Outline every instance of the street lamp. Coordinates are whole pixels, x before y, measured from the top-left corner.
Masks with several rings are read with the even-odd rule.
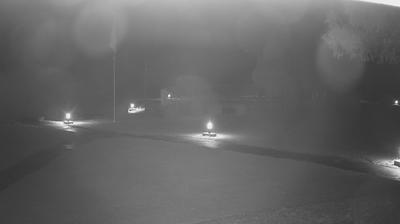
[[[206,124],[206,128],[207,130],[202,133],[203,136],[216,137],[217,133],[216,135],[216,132],[213,131],[214,127],[214,125],[212,121],[210,119]]]
[[[128,112],[129,114],[133,114],[140,113],[145,111],[145,107],[140,106],[136,107],[134,103],[130,103],[130,107],[128,108]]]
[[[65,114],[65,118],[64,123],[68,125],[73,124],[71,113],[70,114],[69,112]]]
[[[206,127],[207,125],[207,130],[210,131],[213,129],[213,123],[210,121],[208,121]]]

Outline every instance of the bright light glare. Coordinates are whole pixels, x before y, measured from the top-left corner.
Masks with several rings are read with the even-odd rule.
[[[133,104],[132,102],[130,105],[131,108],[134,108],[135,106],[134,102]]]
[[[182,134],[181,136],[185,139],[193,142],[206,147],[211,148],[216,148],[220,147],[221,141],[227,141],[235,139],[237,139],[238,136],[237,135],[227,134],[221,133],[223,134],[218,134],[218,135],[212,138],[211,138],[208,136],[203,136],[202,134],[196,133],[191,133],[187,134]]]
[[[400,7],[400,1],[398,0],[352,0],[355,1],[367,2],[371,3],[382,4],[391,6]]]
[[[167,98],[168,96],[168,99],[171,99],[171,94],[168,94]]]
[[[394,104],[395,102],[396,106],[398,104],[398,100],[395,100]]]
[[[207,126],[208,131],[209,130],[212,130],[213,128],[213,123],[210,121],[208,121],[206,126]]]
[[[66,113],[65,116],[65,117],[67,120],[71,119],[71,114],[70,113]]]
[[[400,168],[394,164],[396,160],[390,159],[382,159],[384,158],[380,159],[373,160],[373,164],[376,165],[374,168],[377,175],[382,176],[392,179],[396,180],[400,180]]]

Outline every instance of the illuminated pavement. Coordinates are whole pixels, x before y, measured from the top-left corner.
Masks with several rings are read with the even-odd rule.
[[[47,126],[60,130],[62,130],[70,132],[77,132],[77,128],[79,127],[83,128],[82,127],[88,128],[89,127],[93,127],[101,123],[105,123],[107,121],[101,120],[90,120],[78,121],[74,121],[73,124],[66,124],[62,121],[57,121],[48,120],[41,122],[42,125]]]

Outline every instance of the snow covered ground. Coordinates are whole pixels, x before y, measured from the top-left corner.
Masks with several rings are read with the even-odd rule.
[[[239,223],[266,223],[270,221],[284,223],[339,223],[373,223],[371,217],[378,217],[386,223],[394,223],[399,220],[398,213],[391,212],[397,209],[399,185],[366,175],[313,164],[220,150],[201,147],[186,143],[174,143],[136,138],[122,137],[113,137],[93,141],[76,147],[63,153],[43,168],[27,176],[0,193],[0,219],[2,223]]]
[[[0,134],[1,138],[0,145],[0,170],[3,170],[11,166],[16,164],[29,156],[42,151],[67,144],[71,141],[73,137],[71,134],[57,131],[51,128],[46,127],[39,124],[10,123],[9,123],[0,125]]]
[[[361,165],[356,161],[333,157],[327,153],[316,154],[311,150],[285,151],[267,144],[261,132],[257,135],[250,135],[247,129],[234,128],[223,121],[219,122],[217,138],[202,137],[200,133],[204,127],[204,118],[183,118],[175,119],[156,117],[137,116],[114,123],[103,121],[76,122],[72,127],[66,127],[56,122],[46,122],[41,125],[23,128],[38,130],[31,143],[19,145],[14,149],[30,152],[19,157],[5,169],[0,170],[0,223],[210,223],[399,223],[400,199],[400,187],[399,182],[377,176],[369,172],[371,167]],[[41,145],[36,140],[46,145],[45,150],[30,151],[29,146]],[[26,133],[18,129],[19,139],[34,132]],[[260,138],[259,142],[254,143],[251,138]],[[398,169],[390,167],[396,175]],[[376,167],[385,167],[383,163]]]
[[[290,134],[285,135],[284,126],[278,124],[279,121],[271,121],[270,128],[264,128],[250,127],[243,124],[243,121],[230,119],[226,120],[221,119],[216,123],[218,136],[215,138],[202,136],[201,133],[204,129],[205,123],[208,120],[201,117],[190,117],[170,119],[159,117],[149,117],[139,116],[121,120],[116,125],[109,122],[103,122],[96,125],[96,130],[111,131],[112,133],[129,134],[143,137],[165,139],[171,141],[185,141],[206,147],[256,154],[274,155],[281,157],[314,162],[339,168],[365,172],[387,178],[396,180],[400,180],[400,168],[393,165],[394,157],[386,154],[379,154],[379,148],[375,151],[364,150],[361,146],[352,146],[341,143],[335,144],[328,143],[322,144],[318,144],[314,141],[306,140],[313,137],[311,133],[295,129],[296,135]],[[263,151],[264,149],[265,153],[256,151]]]

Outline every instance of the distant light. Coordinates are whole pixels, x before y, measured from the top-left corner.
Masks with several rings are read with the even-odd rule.
[[[71,119],[71,113],[66,113],[65,116],[66,119],[69,120]]]
[[[140,106],[136,107],[135,106],[134,104],[131,104],[131,106],[128,110],[128,111],[129,114],[133,114],[140,113],[145,111],[145,107]]]
[[[398,100],[395,100],[394,104],[397,105],[398,105],[399,101],[398,103]]]
[[[167,99],[171,99],[171,97],[172,97],[170,93],[169,93],[167,97],[169,98]]]
[[[213,123],[210,121],[208,121],[206,126],[208,130],[212,130],[213,128]]]

